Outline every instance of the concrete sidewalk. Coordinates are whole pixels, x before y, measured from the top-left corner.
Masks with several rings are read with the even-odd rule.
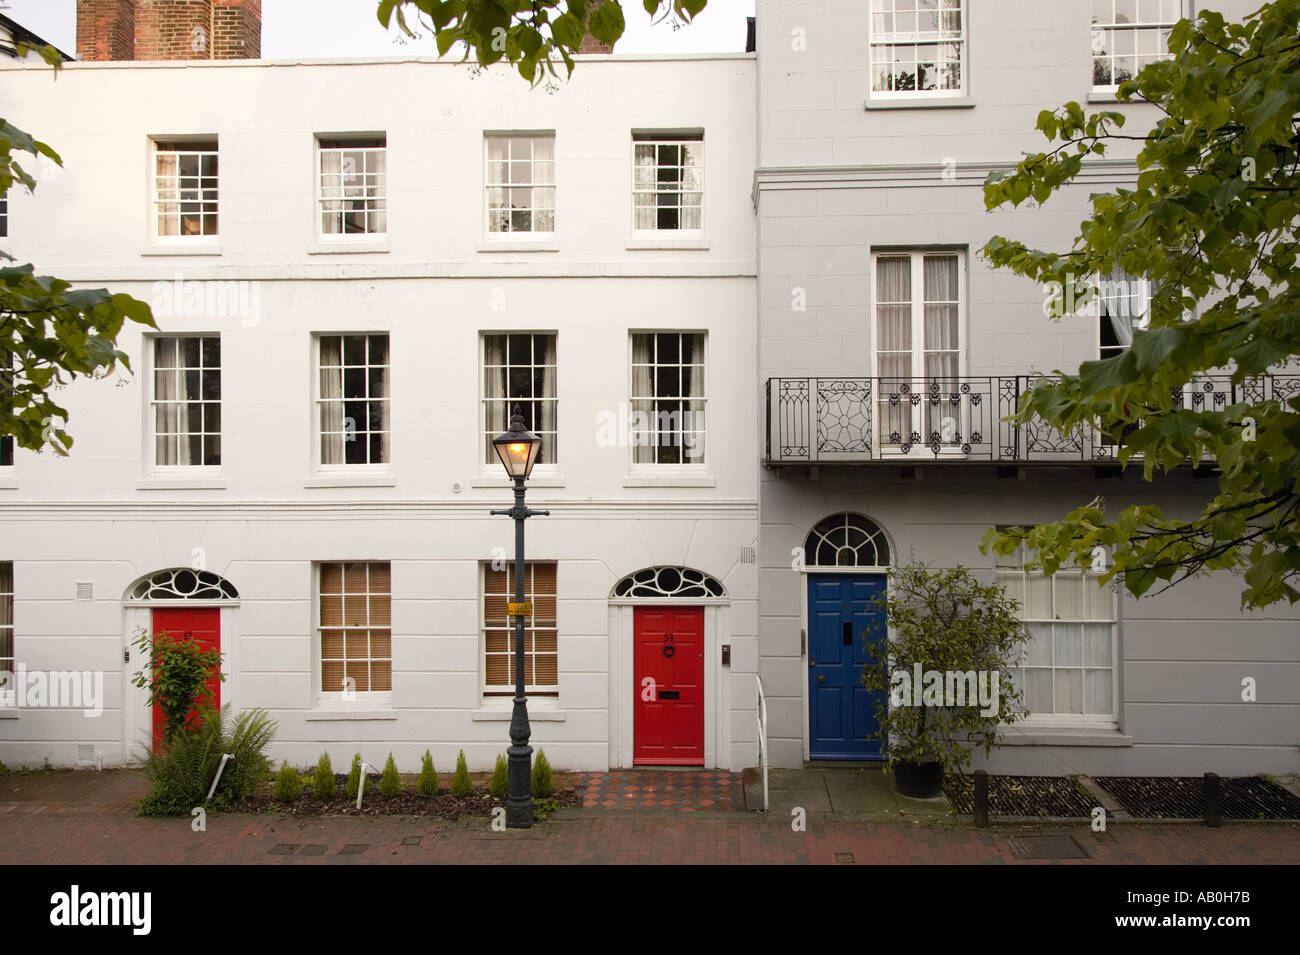
[[[892,777],[877,764],[806,765],[803,769],[768,769],[769,814],[788,818],[797,807],[809,814],[829,814],[834,817],[879,821],[919,819],[931,822],[956,819],[948,800],[942,796],[931,799],[916,799],[899,795],[894,791]],[[748,770],[745,775],[746,805],[752,809],[761,808],[763,803],[761,770]]]

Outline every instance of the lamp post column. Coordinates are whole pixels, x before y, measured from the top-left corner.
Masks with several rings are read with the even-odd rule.
[[[515,658],[515,691],[510,729],[511,745],[508,749],[508,793],[506,819],[508,828],[530,828],[533,821],[533,801],[531,791],[531,762],[532,748],[528,745],[531,735],[525,690],[525,616],[517,612],[514,616]],[[525,483],[523,477],[515,478],[513,515],[515,522],[515,578],[514,601],[521,606],[525,600],[524,578],[525,570],[525,520],[528,514],[525,504]]]

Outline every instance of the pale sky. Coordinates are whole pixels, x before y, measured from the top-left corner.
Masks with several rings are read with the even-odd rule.
[[[432,37],[403,44],[397,38],[407,39],[394,27],[387,35],[376,17],[377,0],[263,0],[262,57],[271,58],[402,55],[417,52],[436,55]],[[653,25],[640,0],[620,0],[628,25],[616,49],[617,53],[739,52],[744,50],[747,16],[753,16],[755,0],[711,0],[695,22],[676,31],[667,23]],[[70,55],[75,55],[75,0],[0,0],[0,11]]]

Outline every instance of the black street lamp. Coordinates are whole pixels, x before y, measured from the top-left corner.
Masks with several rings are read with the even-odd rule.
[[[490,511],[491,515],[511,516],[515,521],[515,579],[514,602],[507,607],[513,619],[515,642],[515,692],[510,730],[511,745],[508,749],[508,791],[506,821],[508,828],[530,828],[533,821],[533,803],[531,791],[531,762],[530,731],[525,690],[525,617],[532,615],[532,608],[525,603],[524,583],[525,559],[524,521],[531,516],[549,515],[549,511],[531,510],[525,506],[525,483],[540,452],[541,438],[527,430],[517,405],[513,410],[508,431],[493,439],[493,445],[514,485],[514,507],[507,509]]]

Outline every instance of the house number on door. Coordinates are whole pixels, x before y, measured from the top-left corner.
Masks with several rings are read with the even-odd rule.
[[[663,655],[667,658],[673,657],[675,653],[675,646],[673,645],[674,635],[670,634],[666,634],[664,638]]]

